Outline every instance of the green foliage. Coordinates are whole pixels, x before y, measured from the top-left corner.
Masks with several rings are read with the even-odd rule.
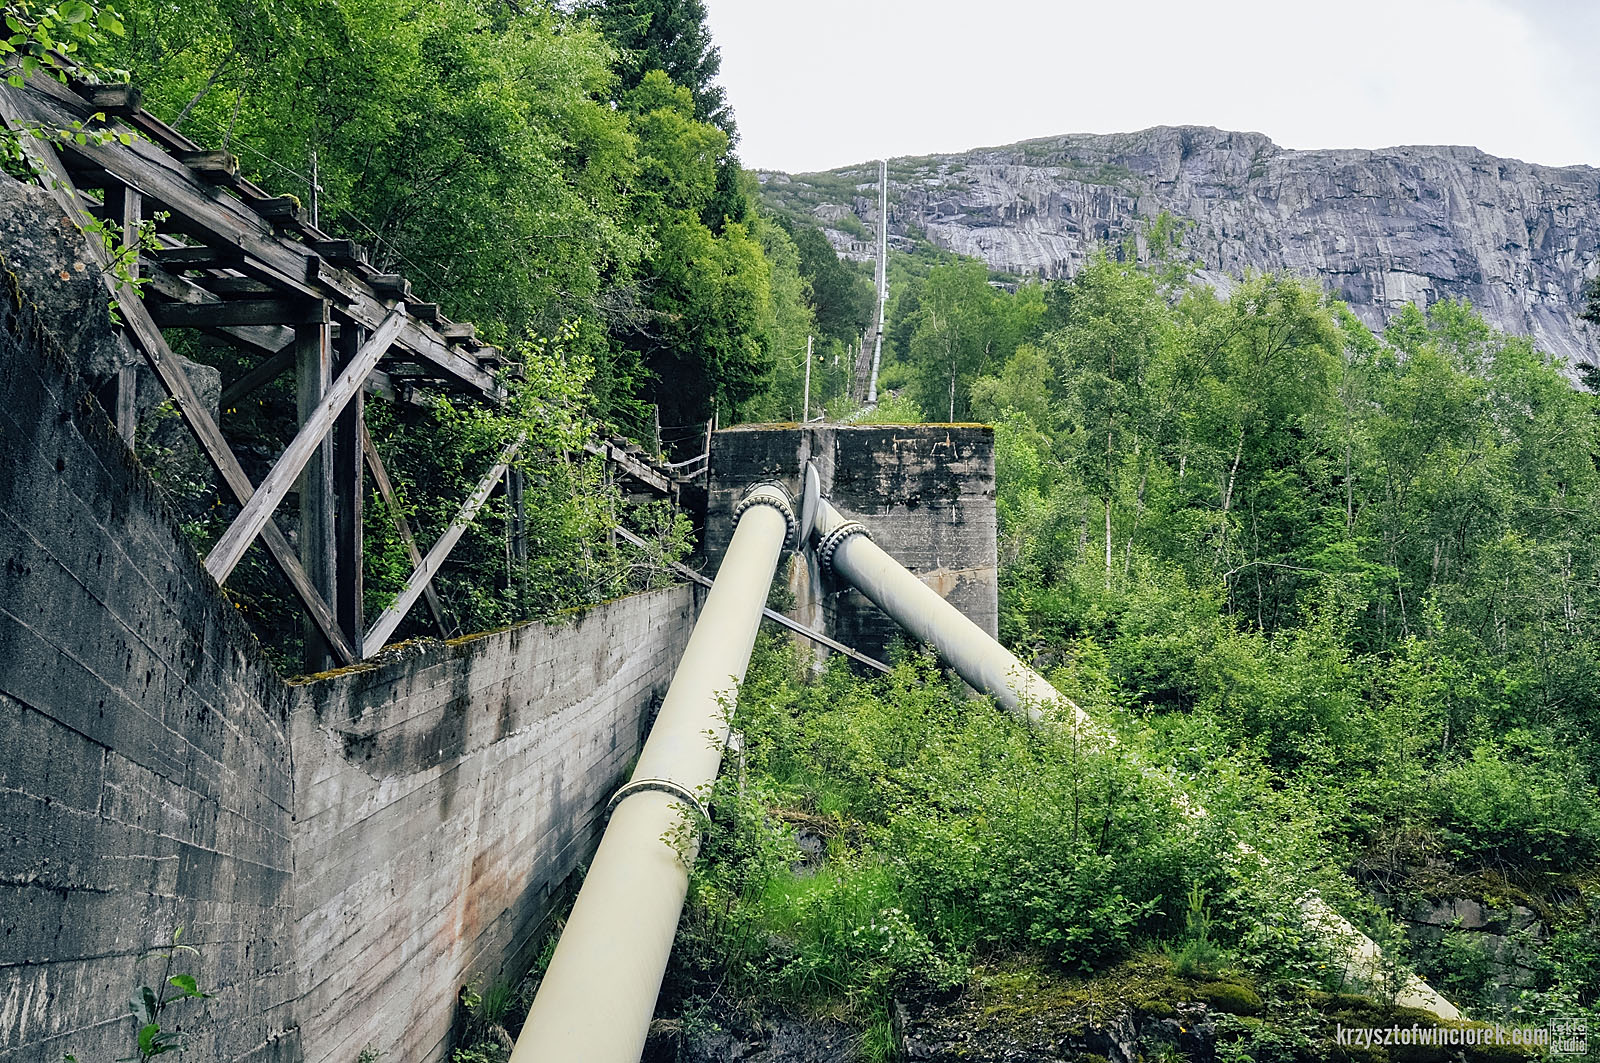
[[[684,424],[734,410],[763,391],[781,332],[805,300],[803,284],[776,285],[769,241],[731,147],[734,129],[712,78],[717,64],[698,3],[596,3],[569,13],[554,5],[506,5],[480,0],[452,0],[419,8],[393,0],[356,0],[336,5],[294,0],[260,11],[221,0],[131,0],[114,59],[131,69],[151,111],[204,142],[239,153],[245,171],[266,188],[316,206],[321,228],[370,244],[379,268],[408,274],[426,296],[497,344],[573,330],[567,346],[593,362],[594,414],[639,439],[649,440],[655,403],[665,423]]]
[[[734,119],[726,104],[725,91],[716,81],[722,60],[706,26],[706,11],[703,0],[591,0],[586,8],[623,52],[621,70],[625,89],[633,88],[654,72],[663,72],[675,83],[685,87],[693,98],[695,120],[715,125],[732,136]]]
[[[162,969],[156,986],[142,985],[135,991],[130,1003],[131,1015],[134,1021],[134,1053],[120,1058],[119,1063],[144,1063],[158,1056],[182,1052],[187,1045],[180,1031],[166,1027],[168,1009],[180,1001],[209,999],[211,995],[201,990],[195,977],[188,973],[174,973],[174,961],[183,954],[198,955],[198,949],[181,943],[183,929],[180,925],[173,933],[171,944],[165,951],[153,950],[140,959],[158,956],[162,961]],[[77,1063],[76,1055],[66,1054],[66,1063]]]
[[[971,418],[970,388],[974,379],[1004,363],[1021,342],[1028,337],[1046,309],[1039,287],[1026,285],[1013,295],[990,286],[987,268],[974,259],[933,267],[914,293],[901,298],[915,300],[915,309],[896,308],[899,334],[910,333],[899,350],[912,369],[911,396],[928,416],[962,422]]]
[[[720,780],[664,998],[670,1008],[692,1013],[712,991],[748,1010],[773,1003],[804,1009],[842,1001],[864,1025],[878,1020],[892,985],[913,976],[957,985],[973,956],[1017,952],[1046,957],[1061,969],[1094,970],[1186,925],[1180,897],[1189,896],[1188,931],[1215,960],[1221,947],[1245,941],[1246,923],[1272,907],[1261,896],[1263,872],[1236,857],[1234,809],[1219,801],[1217,814],[1198,820],[1185,816],[1164,773],[1136,769],[1126,750],[1092,746],[1063,729],[1032,730],[943,680],[924,657],[907,659],[888,678],[857,680],[838,659],[814,682],[802,680],[802,659],[786,641],[764,641],[752,663],[733,721],[744,736],[745,778]],[[1250,904],[1214,922],[1204,900],[1212,889]],[[1310,956],[1300,945],[1282,955]]]
[[[72,0],[45,3],[38,0],[8,0],[4,12],[4,33],[0,35],[0,52],[10,84],[19,88],[25,80],[42,71],[66,83],[70,76],[111,79],[123,72],[99,64],[111,38],[124,36],[125,30],[119,12],[111,5]]]

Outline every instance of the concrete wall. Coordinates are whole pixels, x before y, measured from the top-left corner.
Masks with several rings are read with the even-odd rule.
[[[197,970],[214,996],[191,1031],[195,1059],[291,1059],[294,1051],[292,785],[286,691],[257,653],[253,639],[201,568],[191,548],[65,359],[11,292],[0,295],[0,461],[0,733],[0,1060],[117,1059],[134,1044],[127,1002],[135,985],[159,983],[159,969],[143,953],[170,940],[176,925],[205,950]]]
[[[296,688],[291,727],[295,764],[296,939],[299,959],[302,1033],[306,1060],[349,1063],[369,1044],[386,1060],[442,1059],[453,1016],[454,991],[474,976],[523,971],[538,946],[555,893],[597,842],[603,806],[624,778],[670,679],[693,622],[695,603],[689,588],[676,587],[622,599],[561,626],[528,625],[425,648],[402,663],[345,672]]]
[[[523,963],[564,880],[591,849],[604,801],[621,781],[685,642],[696,601],[685,587],[622,599],[554,625],[530,624],[454,642],[389,651],[383,662],[289,686],[273,672],[77,374],[0,270],[0,727],[0,1063],[119,1059],[133,1050],[130,993],[161,978],[150,953],[180,926],[200,954],[180,962],[214,998],[173,1009],[196,1060],[352,1061],[370,1043],[390,1062],[440,1060],[462,982]]]
[[[732,533],[732,508],[752,482],[775,478],[799,494],[799,470],[807,459],[817,464],[824,494],[843,514],[866,525],[878,544],[992,635],[997,632],[998,606],[993,432],[982,425],[912,425],[908,426],[782,425],[732,428],[714,435],[709,476],[705,550],[714,567]],[[881,656],[900,629],[859,593],[819,574],[814,559],[795,560],[789,570],[789,585],[796,601],[790,615],[870,654]]]

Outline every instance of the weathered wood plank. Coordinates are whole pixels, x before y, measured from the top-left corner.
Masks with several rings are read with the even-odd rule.
[[[296,355],[291,346],[270,356],[259,363],[222,391],[218,405],[226,411],[243,398],[280,376],[296,363]]]
[[[177,408],[229,490],[242,505],[247,504],[255,489],[249,480],[135,292],[114,276],[102,246],[95,239],[88,239],[87,248],[117,302],[132,339],[171,396]],[[261,535],[271,555],[344,664],[356,661],[352,648],[339,630],[332,610],[311,585],[287,541],[275,524],[268,522]],[[30,118],[16,106],[16,95],[0,90],[0,119],[20,134],[23,146],[44,168],[50,179],[50,192],[74,224],[82,224],[76,189],[55,151],[23,132]]]
[[[348,265],[365,264],[368,260],[366,249],[353,240],[345,239],[315,241],[311,246],[323,257],[335,263]]]
[[[335,515],[334,567],[336,584],[335,611],[341,627],[358,655],[364,656],[363,512],[365,495],[363,471],[364,393],[358,388],[346,407],[336,418],[332,434],[332,492]],[[364,330],[351,326],[342,330],[338,344],[341,372],[361,358],[365,337]]]
[[[176,158],[187,167],[201,180],[209,184],[230,184],[239,177],[239,161],[237,157],[225,151],[202,151],[176,153]]]
[[[380,496],[388,507],[392,522],[404,545],[414,570],[422,566],[422,556],[385,468],[363,421],[360,429],[362,449]],[[441,636],[447,638],[451,636],[453,629],[447,619],[441,600],[431,582],[423,589],[423,596]]]
[[[110,183],[105,191],[105,207],[108,217],[119,225],[122,236],[121,248],[126,260],[125,267],[130,277],[139,277],[140,267],[137,245],[142,217],[142,197],[137,190],[119,183]],[[119,366],[116,380],[113,416],[119,435],[130,448],[135,444],[138,424],[137,397],[137,372],[134,363]]]
[[[79,92],[95,110],[117,117],[132,116],[142,111],[142,90],[132,84],[94,84],[79,87]]]
[[[282,196],[255,202],[252,205],[256,212],[277,226],[286,226],[297,220],[301,209],[299,202],[291,197]]]
[[[150,314],[160,328],[218,329],[229,326],[250,325],[325,325],[331,321],[328,302],[286,299],[239,299],[200,303],[157,303],[149,306]]]
[[[151,249],[149,253],[165,270],[180,272],[186,270],[235,268],[243,262],[243,255],[235,249],[204,246],[181,246],[177,247],[159,247]]]
[[[397,600],[380,615],[366,635],[364,645],[375,651],[382,648],[428,585],[499,481],[525,439],[525,435],[520,435],[503,449],[496,463],[479,483],[460,509],[445,532],[412,573]]]
[[[404,307],[402,303],[395,308],[331,385],[249,501],[206,558],[206,567],[219,584],[224,582],[299,476],[332,427],[333,421],[360,389],[367,376],[388,350],[405,320]]]
[[[300,560],[315,587],[333,609],[337,621],[339,606],[335,573],[335,516],[332,479],[332,443],[324,438],[313,444],[298,475],[299,525],[298,547]],[[311,323],[295,330],[296,338],[290,352],[295,366],[297,417],[301,432],[316,418],[332,384],[332,357],[327,326]],[[312,625],[306,624],[302,662],[309,673],[327,669],[330,654]],[[271,501],[265,493],[274,482],[270,473],[259,486],[251,504],[266,505]],[[207,559],[208,567],[221,583],[227,576],[211,565],[216,548]],[[359,659],[359,647],[352,641],[352,650]]]

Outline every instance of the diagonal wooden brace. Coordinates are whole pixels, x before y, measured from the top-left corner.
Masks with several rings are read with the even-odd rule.
[[[262,531],[348,402],[356,394],[405,324],[405,309],[403,302],[395,306],[337,379],[249,500],[242,503],[241,512],[209,553],[205,562],[207,570],[219,584],[224,583],[249,546]]]
[[[247,505],[255,490],[186,376],[134,289],[117,280],[99,237],[89,235],[84,242],[95,267],[100,270],[124,320],[129,335],[174,402],[200,446],[240,505]],[[352,646],[340,630],[331,608],[316,590],[282,532],[270,521],[261,532],[264,543],[340,662],[351,665],[357,659]],[[42,166],[49,191],[74,225],[83,226],[83,213],[75,186],[52,148],[29,134],[9,95],[0,91],[0,116],[19,136],[25,149]]]
[[[363,645],[373,652],[382,648],[431,581],[507,469],[509,463],[526,438],[525,433],[520,435],[503,449],[494,467],[487,473],[464,503],[445,532],[409,577],[397,600],[381,614],[363,639]]]
[[[409,525],[401,510],[399,500],[364,422],[360,426],[361,445],[367,465],[372,474],[380,495],[388,509],[395,529],[401,538],[414,569],[420,568],[423,560]],[[446,618],[442,603],[430,582],[424,589],[423,594],[441,637],[448,638],[452,632]]]

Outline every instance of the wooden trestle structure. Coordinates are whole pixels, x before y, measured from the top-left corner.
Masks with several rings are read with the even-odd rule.
[[[431,580],[473,517],[503,478],[513,507],[513,540],[520,538],[522,489],[519,474],[508,466],[521,440],[507,447],[464,503],[438,543],[423,555],[403,517],[395,520],[414,567],[401,598],[368,628],[363,616],[362,537],[365,471],[395,514],[393,487],[364,424],[366,396],[411,403],[422,386],[496,406],[504,400],[503,376],[521,371],[476,337],[474,325],[447,320],[436,305],[415,300],[407,278],[375,269],[362,245],[330,236],[305,218],[293,197],[274,197],[241,175],[237,157],[204,148],[143,110],[136,86],[60,82],[40,74],[19,89],[0,82],[0,115],[45,173],[58,204],[80,228],[90,216],[115,222],[130,240],[143,220],[163,215],[158,236],[124,271],[142,279],[141,291],[116,276],[99,235],[86,240],[120,313],[127,362],[116,379],[113,419],[131,446],[136,428],[135,361],[144,360],[169,396],[241,511],[204,560],[210,574],[223,585],[249,546],[259,538],[288,582],[325,647],[324,663],[349,665],[380,649],[421,596],[441,636],[453,633]],[[163,329],[196,329],[256,356],[256,364],[222,391],[221,410],[292,369],[296,376],[299,431],[260,484],[252,484],[161,333]],[[676,498],[672,474],[610,442],[589,445],[643,490]],[[297,550],[279,529],[272,515],[297,486],[301,508]],[[53,137],[78,122],[83,129],[131,133],[132,137]]]

